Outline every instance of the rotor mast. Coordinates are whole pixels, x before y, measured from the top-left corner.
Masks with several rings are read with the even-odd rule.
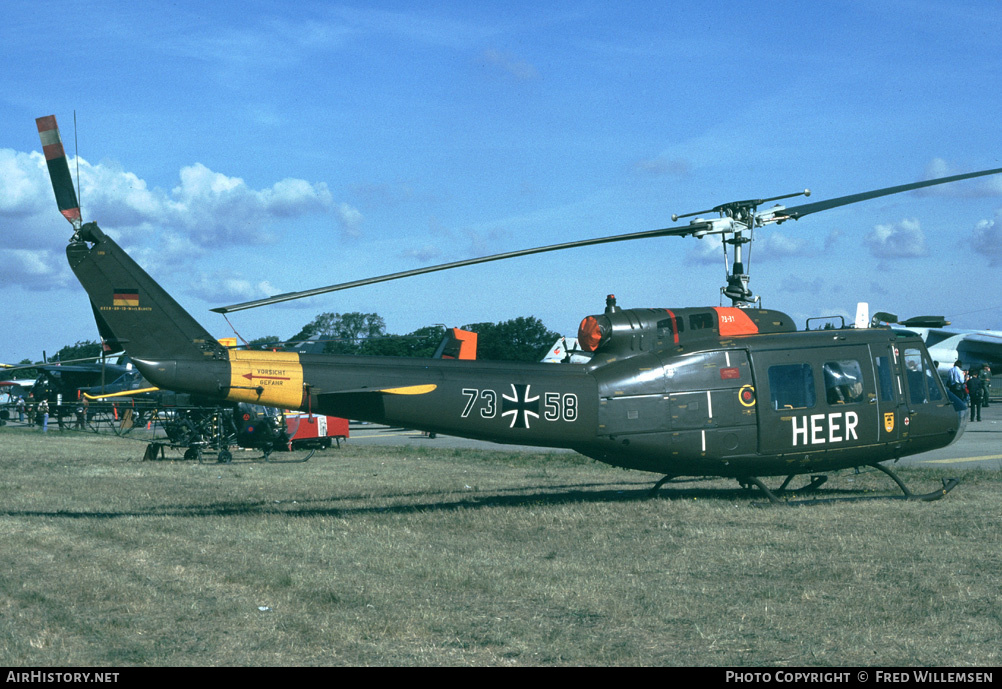
[[[745,271],[742,259],[742,245],[752,241],[752,237],[744,237],[741,230],[736,230],[731,237],[722,236],[722,243],[724,247],[725,261],[725,271],[727,263],[727,245],[731,245],[733,254],[732,269],[726,276],[727,284],[721,288],[721,293],[726,297],[731,299],[732,305],[746,307],[753,305],[760,305],[761,297],[753,295],[748,286],[750,277]]]
[[[720,234],[724,250],[726,278],[726,284],[721,289],[721,293],[731,300],[733,306],[747,308],[760,305],[760,297],[753,294],[748,286],[750,276],[746,271],[742,247],[753,240],[752,236],[755,227],[761,227],[772,222],[781,222],[787,217],[779,213],[786,208],[778,204],[769,210],[758,213],[758,206],[764,203],[800,196],[810,196],[810,189],[804,191],[762,199],[756,199],[726,203],[707,210],[679,215],[674,213],[671,217],[673,221],[706,213],[718,212],[718,219],[708,220],[697,217],[690,221],[690,225],[708,225],[709,229],[693,231],[694,235],[700,238],[707,234]],[[727,252],[728,244],[732,249],[733,258],[728,269]],[[747,231],[749,236],[743,235]]]

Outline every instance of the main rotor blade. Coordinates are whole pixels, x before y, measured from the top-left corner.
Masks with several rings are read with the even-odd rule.
[[[784,216],[791,219],[798,219],[809,214],[875,198],[931,186],[953,182],[977,177],[1002,173],[1002,168],[969,173],[880,189],[787,208],[778,212],[776,216],[780,218]]]
[[[81,215],[78,201],[65,152],[61,140],[55,116],[51,115],[43,117],[35,118],[59,211],[78,230],[81,223]]]
[[[491,255],[353,281],[303,291],[286,293],[270,297],[212,309],[212,311],[223,314],[362,286],[460,267],[559,250],[638,239],[668,236],[685,236],[712,229],[712,222],[693,222],[688,225],[564,243]],[[976,177],[1002,173],[1002,168],[997,168],[880,189],[783,209],[776,211],[776,221],[781,222],[790,219],[798,219],[809,214],[879,197]]]
[[[282,294],[270,297],[212,309],[212,311],[223,314],[357,287],[455,268],[547,252],[638,239],[666,236],[685,236],[711,227],[711,223],[693,223],[685,226],[652,230],[570,242],[497,254],[436,265],[302,291]]]

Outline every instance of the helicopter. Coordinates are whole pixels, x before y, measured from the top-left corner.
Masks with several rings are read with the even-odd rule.
[[[30,365],[40,374],[23,393],[30,412],[42,400],[47,401],[51,416],[60,428],[128,436],[138,429],[147,429],[143,436],[163,434],[164,439],[149,443],[145,456],[151,459],[163,454],[163,447],[185,449],[185,459],[202,460],[211,450],[219,462],[232,462],[231,446],[260,450],[266,462],[273,451],[291,449],[292,441],[280,410],[246,403],[228,404],[167,390],[151,385],[125,355],[121,353],[95,363],[88,360]],[[9,418],[9,410],[4,409],[0,421]]]
[[[734,258],[722,293],[732,306],[671,308],[621,308],[610,294],[603,310],[580,321],[577,354],[589,357],[586,363],[548,364],[455,359],[415,359],[236,350],[223,347],[94,222],[83,223],[54,116],[36,120],[59,210],[74,227],[66,252],[70,267],[143,376],[159,387],[232,403],[267,405],[501,443],[569,449],[610,465],[662,475],[651,491],[679,477],[727,477],[758,488],[774,503],[796,475],[813,474],[808,490],[826,480],[818,473],[869,465],[890,476],[908,499],[938,500],[957,484],[954,479],[928,494],[914,495],[885,462],[947,446],[964,434],[964,403],[946,391],[920,337],[883,327],[800,331],[786,313],[763,308],[749,288],[741,251],[756,228],[800,219],[813,213],[882,196],[1002,172],[1002,168],[896,186],[795,206],[758,207],[811,192],[724,203],[704,211],[671,216],[692,219],[684,225],[514,251],[385,275],[213,309],[224,313],[463,266],[577,247],[665,236],[719,236]],[[766,486],[761,477],[787,477],[777,492]]]
[[[233,462],[232,447],[257,450],[264,461],[274,463],[301,463],[309,460],[317,449],[330,447],[347,435],[347,420],[284,414],[279,409],[247,403],[228,403],[158,388],[146,380],[124,352],[74,360],[5,367],[8,371],[29,368],[39,373],[28,385],[17,385],[28,406],[29,420],[36,406],[44,399],[60,430],[68,429],[150,440],[143,456],[147,459],[163,458],[165,448],[181,449],[186,460]],[[94,313],[103,349],[117,351],[120,342],[95,307]],[[274,460],[271,453],[302,448],[313,450],[304,458]],[[0,425],[11,417],[10,408],[0,410]],[[0,381],[0,388],[12,388],[19,380]]]

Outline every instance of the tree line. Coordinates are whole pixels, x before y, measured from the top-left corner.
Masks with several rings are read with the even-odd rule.
[[[375,313],[352,312],[341,314],[327,311],[318,315],[288,341],[276,336],[261,337],[250,341],[249,346],[259,348],[296,349],[298,345],[311,342],[325,353],[388,356],[433,357],[446,332],[444,325],[425,326],[403,335],[387,334],[384,318]],[[484,322],[462,325],[462,329],[478,333],[477,359],[487,360],[535,362],[540,360],[561,335],[549,329],[537,318],[530,315],[496,323]],[[74,361],[88,358],[97,359],[102,355],[102,345],[99,341],[86,340],[64,346],[48,359],[49,363]],[[33,378],[38,374],[34,368],[22,368],[12,374],[13,378]],[[37,363],[25,358],[18,366],[28,366]]]
[[[404,335],[387,334],[384,319],[375,313],[352,312],[343,314],[328,312],[320,314],[305,326],[289,341],[290,345],[311,341],[322,342],[324,353],[416,357],[432,357],[447,332],[444,325],[426,326]],[[528,362],[539,361],[561,335],[548,329],[538,318],[529,316],[494,323],[482,322],[463,325],[462,329],[477,332],[477,359]],[[264,338],[277,343],[277,338]]]

